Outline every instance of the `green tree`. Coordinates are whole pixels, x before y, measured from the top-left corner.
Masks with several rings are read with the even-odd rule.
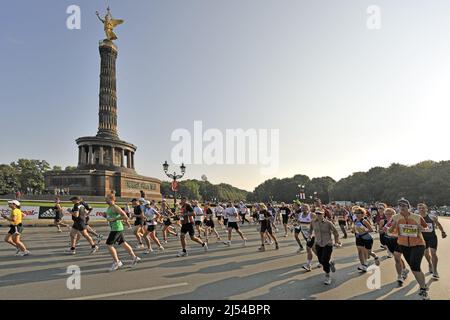
[[[16,169],[9,165],[4,164],[0,164],[0,194],[4,195],[5,194],[10,194],[20,189],[19,175]]]
[[[18,178],[21,189],[23,191],[27,190],[27,188],[31,188],[36,191],[40,192],[44,191],[45,187],[44,182],[44,173],[50,169],[49,163],[44,160],[36,160],[20,159],[16,162],[11,163],[11,167],[15,169],[18,173]]]

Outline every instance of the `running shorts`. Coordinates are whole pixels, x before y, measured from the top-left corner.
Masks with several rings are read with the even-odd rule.
[[[429,238],[428,237],[424,237],[424,238],[426,245],[425,247],[426,249],[431,248],[436,250],[438,245],[438,239],[436,235],[433,236]]]
[[[155,225],[147,225],[147,231],[150,232],[154,232],[155,230]]]
[[[202,221],[195,221],[195,226],[201,226],[202,225]]]
[[[106,244],[110,246],[116,244],[120,245],[125,242],[124,236],[122,231],[111,231],[106,241]]]
[[[76,230],[81,232],[86,229],[87,229],[87,228],[86,224],[78,222],[79,223],[74,223],[72,226],[72,228]]]
[[[239,228],[238,223],[236,222],[228,222],[227,225],[228,228],[234,228],[232,229],[238,230]]]
[[[163,221],[163,222],[165,226],[170,226],[172,223],[169,218],[168,218]]]
[[[187,232],[190,236],[194,236],[195,233],[194,228],[192,223],[185,223],[187,224],[182,224],[181,229],[181,234],[186,234]]]
[[[270,234],[272,234],[272,229],[271,224],[270,222],[266,220],[267,221],[265,221],[261,223],[261,227],[260,231],[261,233],[265,233],[266,231]]]
[[[425,250],[425,246],[423,245],[416,246],[410,247],[399,245],[399,249],[402,254],[413,272],[420,272],[421,270],[421,264],[424,254]]]
[[[205,223],[206,226],[209,227],[214,228],[215,226],[213,220],[206,220]]]
[[[370,240],[369,238],[365,239],[362,237],[355,236],[356,242],[356,246],[363,247],[367,249],[367,250],[371,250],[373,246],[373,238],[370,237]]]
[[[285,215],[282,215],[282,223],[284,224],[288,224],[289,217],[286,213]]]
[[[17,234],[20,235],[23,231],[23,225],[21,224],[17,224],[19,225],[10,225],[10,230],[9,228],[8,234],[15,235],[13,234]]]

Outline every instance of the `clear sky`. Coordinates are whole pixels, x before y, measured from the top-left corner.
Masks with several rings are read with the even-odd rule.
[[[376,166],[387,166],[393,162],[410,164],[429,159],[438,161],[450,159],[450,148],[446,147],[449,127],[450,87],[450,2],[413,0],[368,1],[238,0],[165,0],[102,1],[4,0],[0,12],[0,105],[2,124],[0,163],[8,163],[20,158],[46,159],[52,165],[77,165],[76,137],[97,134],[99,67],[98,40],[104,38],[103,28],[94,13],[98,9],[102,14],[110,4],[114,18],[126,19],[116,30],[119,51],[117,75],[120,138],[138,145],[135,162],[140,174],[164,179],[161,164],[168,159],[175,143],[170,140],[172,131],[181,127],[192,131],[194,120],[202,120],[204,128],[280,129],[279,171],[271,176],[264,176],[257,165],[188,165],[186,178],[199,178],[204,173],[212,183],[225,182],[250,190],[272,176],[288,177],[301,173],[312,177],[328,175],[336,179]],[[68,30],[66,8],[73,3],[81,7],[81,30]],[[369,30],[366,25],[368,5],[377,4],[381,10],[381,30]]]

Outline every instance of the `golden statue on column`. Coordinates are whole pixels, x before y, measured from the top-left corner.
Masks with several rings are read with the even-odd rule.
[[[104,18],[104,19],[101,18],[98,11],[96,11],[96,14],[99,19],[104,25],[104,29],[107,39],[112,41],[118,39],[116,35],[113,31],[114,28],[124,22],[124,20],[118,19],[113,19],[113,18],[111,14],[109,6],[107,9],[107,13]]]

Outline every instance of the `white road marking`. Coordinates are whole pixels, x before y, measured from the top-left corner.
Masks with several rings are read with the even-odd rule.
[[[172,284],[170,285],[160,286],[149,288],[139,289],[124,291],[109,293],[94,295],[81,297],[64,299],[65,300],[85,300],[98,299],[123,295],[139,293],[153,291],[163,289],[164,289],[177,287],[189,285],[185,281],[184,283]]]

